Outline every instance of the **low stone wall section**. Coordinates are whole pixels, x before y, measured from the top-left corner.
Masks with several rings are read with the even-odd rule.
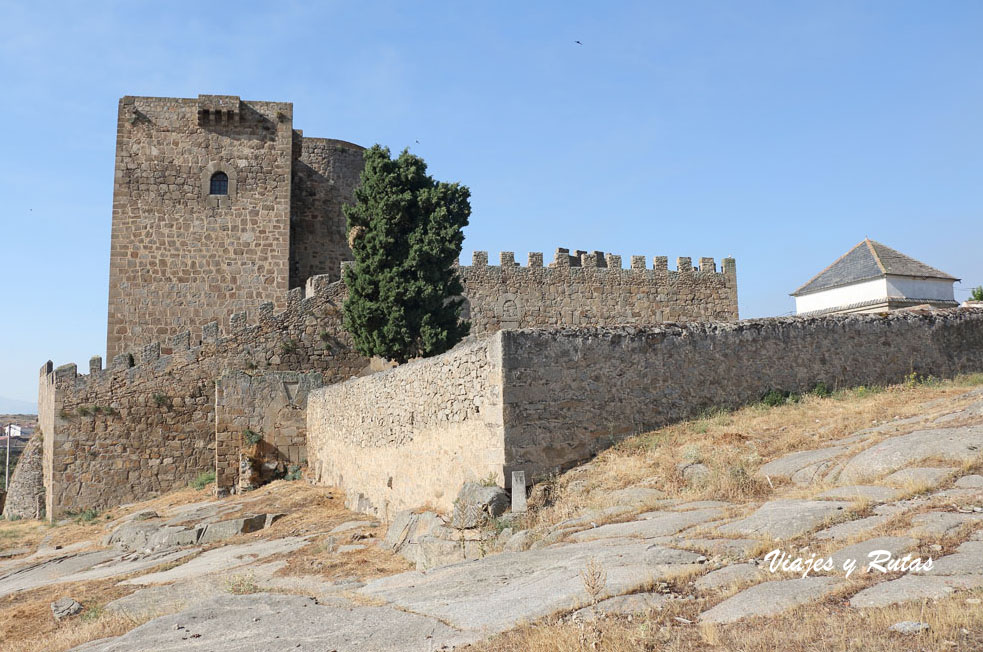
[[[458,488],[467,480],[487,481],[502,485],[504,464],[500,337],[494,336],[463,344],[439,357],[411,362],[376,374],[312,391],[308,399],[308,452],[311,470],[317,483],[346,488],[347,505],[354,510],[371,512],[386,520],[405,508],[428,504],[440,509],[450,509]]]
[[[343,487],[359,509],[371,509],[384,518],[400,509],[426,505],[447,510],[463,481],[489,478],[504,486],[518,469],[531,481],[581,462],[621,439],[699,414],[710,407],[734,407],[760,400],[770,389],[804,393],[822,382],[830,388],[898,383],[912,373],[942,377],[983,370],[983,310],[958,309],[941,311],[751,320],[734,323],[698,323],[640,328],[582,328],[502,331],[476,341],[468,348],[405,365],[385,373],[317,390],[309,397],[309,455],[321,481]]]
[[[43,455],[43,438],[41,430],[37,429],[23,450],[13,471],[2,513],[6,519],[31,519],[40,518],[45,508],[42,459]]]

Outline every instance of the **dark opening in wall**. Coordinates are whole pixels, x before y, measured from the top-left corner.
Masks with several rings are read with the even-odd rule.
[[[228,189],[229,179],[226,173],[220,171],[215,173],[211,176],[210,183],[210,195],[228,195]]]

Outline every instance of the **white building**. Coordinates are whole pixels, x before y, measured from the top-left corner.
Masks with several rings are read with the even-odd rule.
[[[927,304],[933,307],[957,307],[952,286],[958,279],[877,242],[866,238],[790,295],[795,298],[797,314],[814,314],[876,312]]]
[[[20,426],[16,424],[10,424],[2,429],[3,435],[10,437],[22,437],[22,430]]]

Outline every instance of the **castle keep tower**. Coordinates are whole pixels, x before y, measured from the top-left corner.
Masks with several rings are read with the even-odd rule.
[[[307,138],[293,128],[292,103],[243,101],[237,96],[200,95],[197,99],[124,97],[119,102],[113,209],[107,344],[108,358],[186,330],[198,333],[207,322],[225,323],[229,315],[272,300],[278,309],[284,307],[288,288],[302,287],[311,276],[324,273],[338,279],[341,261],[350,258],[341,206],[350,201],[362,168],[362,147],[344,141]]]

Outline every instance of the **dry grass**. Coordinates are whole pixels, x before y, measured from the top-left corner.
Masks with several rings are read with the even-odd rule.
[[[636,485],[660,489],[670,498],[743,502],[763,500],[789,488],[754,476],[760,465],[793,451],[821,447],[863,429],[918,415],[929,416],[951,412],[979,399],[965,396],[967,389],[983,382],[983,376],[978,375],[930,385],[898,385],[874,391],[867,389],[844,390],[829,397],[806,395],[797,402],[771,407],[759,403],[730,412],[717,412],[627,439],[597,456],[591,463],[574,469],[553,481],[554,502],[527,517],[527,526],[550,526],[589,510],[609,506],[609,492]],[[688,484],[677,468],[681,462],[705,464],[711,470],[707,481]],[[923,424],[900,424],[855,446],[869,446],[886,437],[913,431]],[[912,487],[908,493],[924,491],[925,487]],[[925,403],[946,399],[927,409]]]
[[[0,598],[0,652],[24,652],[29,651],[60,652],[95,638],[121,634],[141,623],[115,614],[101,612],[101,607],[111,601],[134,592],[138,587],[118,585],[123,577],[100,580],[52,585],[10,595]],[[71,597],[81,603],[85,609],[80,615],[56,623],[49,605],[61,597]]]
[[[691,652],[710,650],[749,652],[863,651],[880,652],[910,652],[914,650],[983,650],[983,608],[966,600],[979,600],[983,592],[974,594],[964,593],[936,602],[866,610],[851,610],[839,597],[796,609],[780,616],[726,625],[699,624],[697,614],[704,605],[701,601],[671,601],[664,609],[632,617],[606,617],[593,624],[556,619],[525,625],[464,649],[474,652],[570,652],[585,650],[603,650],[609,652],[636,652],[640,651]],[[904,636],[887,630],[892,624],[905,620],[927,622],[932,627],[928,632],[913,636]]]
[[[123,634],[141,623],[120,615],[102,611],[101,607],[110,601],[133,592],[139,587],[118,585],[126,576],[101,580],[46,586],[0,598],[0,652],[59,652],[91,640]],[[323,533],[348,520],[366,520],[365,516],[345,510],[343,495],[336,491],[299,482],[278,481],[247,494],[225,498],[221,502],[241,506],[242,512],[287,514],[269,528],[210,545],[207,549],[262,539]],[[152,509],[163,515],[173,508],[199,502],[216,500],[208,490],[185,488],[167,495],[112,510],[87,523],[71,523],[55,526],[36,521],[0,521],[0,547],[35,547],[47,536],[46,545],[66,545],[79,541],[90,541],[96,547],[104,535],[106,522],[137,511]],[[322,535],[300,550],[268,558],[264,561],[286,560],[287,564],[278,575],[316,574],[329,579],[366,579],[402,572],[410,567],[404,559],[375,545],[369,545],[363,550],[341,554],[320,544],[327,536]],[[64,596],[73,597],[87,608],[81,615],[56,623],[50,611],[50,603]],[[229,576],[227,588],[232,593],[249,593],[259,590],[252,574],[247,569]],[[384,525],[333,535],[336,545],[356,543],[359,538],[384,536]],[[162,571],[187,562],[190,556],[137,574]]]

